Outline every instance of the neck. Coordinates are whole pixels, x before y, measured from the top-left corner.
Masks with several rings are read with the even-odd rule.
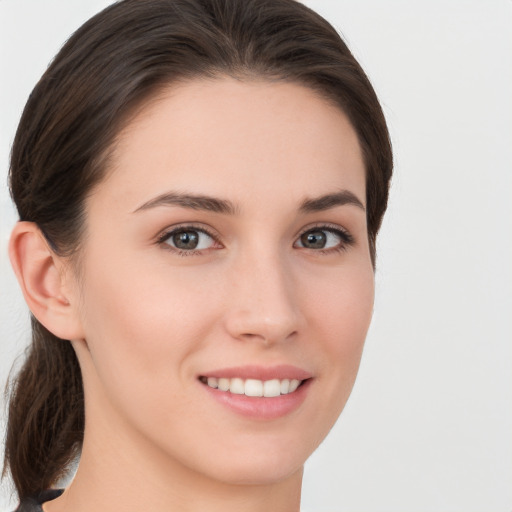
[[[45,512],[62,512],[72,510],[76,512],[85,512],[90,510],[136,512],[147,510],[154,512],[182,511],[187,512],[235,512],[266,512],[270,510],[282,512],[298,512],[300,505],[300,493],[302,478],[302,469],[279,482],[246,484],[233,484],[211,480],[188,469],[168,464],[164,472],[156,460],[138,458],[135,453],[116,453],[114,458],[110,449],[98,456],[96,450],[91,451],[85,442],[81,461],[75,478],[60,498],[46,504],[44,508]]]

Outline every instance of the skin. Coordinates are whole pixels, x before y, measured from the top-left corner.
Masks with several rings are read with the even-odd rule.
[[[53,270],[41,273],[46,292],[61,309],[61,315],[39,315],[44,324],[73,342],[83,373],[86,402],[86,431],[81,462],[77,475],[62,497],[43,506],[47,512],[99,510],[152,511],[177,510],[298,511],[303,463],[328,433],[346,403],[355,379],[373,307],[374,279],[366,234],[364,165],[355,131],[342,111],[306,88],[296,84],[221,79],[199,80],[171,87],[142,109],[118,137],[108,176],[87,200],[86,234],[80,255],[80,279],[72,266],[52,255]],[[249,364],[268,366],[288,363],[306,370],[313,376],[304,402],[290,414],[270,421],[243,417],[212,399],[197,378],[215,369]],[[228,213],[206,211],[173,205],[141,206],[170,191],[219,198],[232,202],[236,211]],[[213,237],[201,236],[201,249],[185,255],[177,253],[160,235],[186,223],[209,230]],[[317,211],[299,210],[305,200],[349,190],[363,205],[344,204]],[[303,247],[301,234],[324,224],[351,234],[351,244],[329,230],[329,249]],[[25,254],[36,242],[34,233],[22,244]]]

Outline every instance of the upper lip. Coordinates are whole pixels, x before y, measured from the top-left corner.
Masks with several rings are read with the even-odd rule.
[[[202,377],[229,378],[253,379],[265,381],[270,380],[277,379],[281,380],[288,379],[306,380],[312,377],[311,373],[301,368],[292,365],[282,364],[283,365],[267,366],[250,365],[224,368],[212,370],[200,375]]]

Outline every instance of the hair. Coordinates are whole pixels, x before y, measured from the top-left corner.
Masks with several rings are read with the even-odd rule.
[[[30,95],[21,118],[12,149],[10,165],[10,189],[21,220],[35,222],[56,254],[72,257],[78,255],[84,229],[84,201],[108,171],[108,156],[120,131],[129,121],[134,112],[161,90],[178,81],[229,76],[242,80],[261,79],[286,81],[306,86],[337,105],[349,118],[358,136],[366,168],[366,210],[370,253],[374,266],[376,237],[386,208],[392,169],[392,152],[386,123],[376,95],[366,75],[333,27],[316,13],[294,0],[123,0],[115,3],[93,17],[74,33],[54,59]],[[70,342],[59,339],[32,317],[32,342],[21,370],[11,382],[4,466],[4,475],[9,470],[20,500],[53,486],[80,451],[84,432],[84,399],[80,367]]]

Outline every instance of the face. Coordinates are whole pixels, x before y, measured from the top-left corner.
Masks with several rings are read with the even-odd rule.
[[[220,78],[208,81],[196,81],[173,87],[143,108],[118,138],[108,177],[94,190],[87,202],[87,219],[80,274],[80,318],[84,340],[75,342],[85,378],[87,432],[100,436],[107,431],[131,449],[159,458],[159,463],[225,482],[264,483],[294,475],[330,430],[344,406],[353,385],[372,311],[374,283],[366,231],[364,166],[356,134],[345,115],[309,89],[290,83],[246,82]]]

